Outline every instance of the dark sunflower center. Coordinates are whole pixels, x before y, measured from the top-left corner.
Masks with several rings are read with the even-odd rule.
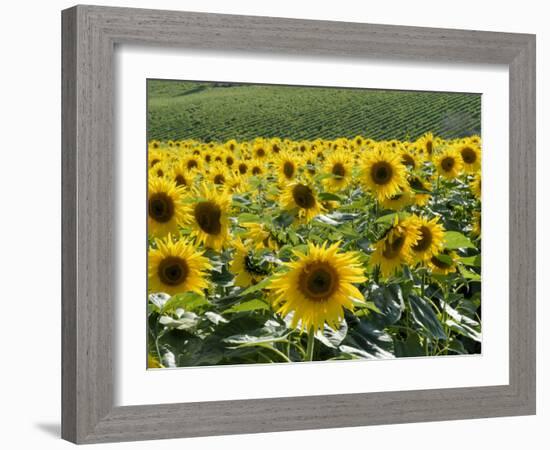
[[[432,234],[429,228],[425,226],[421,226],[420,229],[421,238],[413,247],[413,251],[418,252],[424,252],[430,248],[432,241]]]
[[[158,274],[159,278],[164,285],[175,286],[182,284],[186,279],[189,273],[189,269],[186,261],[178,257],[170,256],[161,261],[158,267]]]
[[[291,178],[293,177],[295,170],[294,164],[292,162],[288,161],[286,161],[283,166],[283,172],[286,177],[290,179]]]
[[[153,159],[150,164],[150,167],[154,167],[156,164],[160,162],[160,160],[158,159]]]
[[[332,174],[338,177],[342,177],[342,178],[346,175],[346,171],[344,166],[342,163],[338,162],[334,164],[332,168]]]
[[[165,193],[161,192],[153,194],[149,199],[148,204],[148,213],[151,218],[158,222],[163,223],[170,221],[174,214],[174,203],[171,197]]]
[[[238,169],[241,175],[242,174],[246,174],[246,173],[248,169],[247,165],[245,163],[241,163],[240,165],[239,163]]]
[[[405,240],[404,236],[396,236],[392,241],[386,240],[384,245],[383,256],[388,259],[392,259],[399,256],[401,250],[404,244]]]
[[[219,206],[213,202],[207,201],[197,203],[194,209],[194,217],[202,231],[208,234],[217,235],[221,233],[221,210]]]
[[[409,180],[409,184],[411,188],[418,190],[424,190],[425,188],[421,181],[418,177],[414,177]]]
[[[187,186],[187,182],[184,176],[180,174],[178,174],[175,178],[176,185],[179,186]]]
[[[461,155],[464,162],[468,164],[472,164],[476,162],[477,158],[476,152],[472,149],[468,147],[464,147],[461,151]]]
[[[383,185],[387,184],[391,181],[393,174],[393,170],[390,164],[384,161],[382,161],[374,164],[371,169],[371,177],[374,182],[379,185]]]
[[[264,157],[266,153],[264,149],[262,148],[258,148],[256,152],[256,155],[261,158],[262,157]]]
[[[301,271],[298,284],[301,291],[308,299],[319,302],[327,300],[337,289],[339,280],[338,275],[334,268],[327,263],[321,262],[323,263],[314,263],[307,266]]]
[[[211,160],[211,155],[207,154],[205,157],[205,160],[208,164]]]
[[[234,161],[233,157],[229,156],[226,159],[226,163],[228,166],[232,166],[234,162]]]
[[[273,144],[272,149],[273,153],[277,153],[276,154],[280,152],[280,149],[278,145],[277,144]]]
[[[261,170],[260,168],[256,166],[257,167],[253,167],[252,172],[253,175],[256,175],[261,174]]]
[[[316,203],[314,195],[312,190],[307,186],[299,184],[293,188],[292,192],[293,198],[296,204],[300,207],[305,209],[309,209],[314,207]]]
[[[157,176],[162,177],[164,176],[164,171],[162,169],[158,169],[157,172]]]
[[[413,157],[411,155],[407,154],[403,154],[402,157],[402,163],[407,166],[414,168],[415,166],[415,161]]]
[[[442,169],[446,172],[450,172],[453,168],[455,164],[455,162],[454,158],[450,157],[446,157],[442,159],[441,164]]]
[[[187,168],[190,170],[194,168],[198,167],[198,164],[196,160],[192,159],[187,162]]]
[[[225,178],[223,174],[216,174],[214,178],[214,183],[220,185],[224,184],[225,182]]]

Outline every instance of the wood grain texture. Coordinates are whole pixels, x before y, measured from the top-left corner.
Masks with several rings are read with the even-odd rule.
[[[73,442],[87,443],[261,432],[531,414],[535,413],[535,39],[533,35],[381,25],[86,6],[78,6],[63,12],[62,80],[63,84],[63,168],[63,237],[62,348],[63,352],[62,437]],[[307,57],[400,59],[422,61],[507,64],[510,75],[510,384],[503,386],[268,399],[118,407],[113,407],[113,314],[115,302],[115,270],[113,209],[115,204],[113,169],[115,161],[113,110],[113,56],[115,45],[124,43],[180,47],[188,49],[267,53]]]

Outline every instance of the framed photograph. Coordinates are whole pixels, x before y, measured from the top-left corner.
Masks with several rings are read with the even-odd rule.
[[[535,39],[534,35],[88,6],[76,6],[62,12],[63,160],[62,436],[76,444],[535,414]]]

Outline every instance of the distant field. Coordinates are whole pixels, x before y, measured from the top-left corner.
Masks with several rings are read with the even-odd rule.
[[[360,135],[375,139],[415,139],[429,130],[446,139],[466,136],[480,133],[481,119],[481,99],[480,95],[443,93],[387,91],[359,89],[311,88],[286,86],[240,85],[219,83],[148,80],[148,138],[161,140],[194,138],[202,141],[249,140],[259,136],[288,138],[296,140],[321,138],[330,139]]]

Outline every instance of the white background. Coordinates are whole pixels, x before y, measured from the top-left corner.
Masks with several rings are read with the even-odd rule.
[[[115,403],[119,405],[185,402],[314,395],[508,384],[508,304],[508,285],[501,280],[508,278],[508,194],[508,154],[508,70],[502,66],[397,63],[393,61],[372,60],[359,62],[280,56],[276,59],[267,55],[238,55],[219,52],[159,51],[152,47],[122,46],[116,52],[116,82],[117,152],[119,156],[116,172],[120,208],[117,212],[117,256],[119,267],[117,297],[115,360]],[[293,84],[466,92],[482,93],[483,198],[492,199],[483,205],[483,228],[493,230],[483,236],[483,354],[474,356],[426,358],[402,358],[395,360],[332,362],[309,364],[244,365],[170,370],[143,370],[146,341],[144,302],[135,302],[146,293],[146,250],[142,244],[146,229],[145,212],[146,183],[142,170],[146,165],[146,152],[136,152],[146,141],[146,77],[153,78],[232,81]],[[182,382],[195,388],[180,389]],[[281,383],[280,379],[291,379],[293,383]],[[340,380],[357,380],[345,384]]]
[[[0,73],[0,120],[2,136],[2,173],[0,177],[2,201],[1,231],[2,239],[1,277],[3,308],[1,335],[4,348],[0,378],[1,444],[7,448],[69,448],[69,444],[59,440],[60,392],[60,41],[60,9],[71,6],[70,1],[52,0],[47,2],[7,2],[3,5],[0,30],[2,46],[2,69]],[[549,92],[545,84],[549,82],[547,42],[550,38],[543,2],[534,0],[508,2],[463,0],[459,3],[444,4],[440,1],[424,1],[362,2],[342,0],[335,2],[270,0],[261,2],[251,0],[135,1],[119,1],[100,4],[199,11],[443,27],[538,33],[537,50],[538,207],[537,222],[539,231],[538,310],[538,416],[309,431],[168,441],[119,444],[116,448],[155,448],[224,449],[293,448],[306,445],[318,448],[331,448],[349,446],[419,449],[543,448],[548,439],[545,427],[550,420],[550,396],[544,378],[548,364],[548,331],[543,329],[545,289],[543,283],[548,267],[541,258],[549,249],[543,231],[549,224],[546,212],[542,208],[550,182],[543,179],[544,156],[542,151],[548,144],[548,133],[542,126],[548,123]]]

